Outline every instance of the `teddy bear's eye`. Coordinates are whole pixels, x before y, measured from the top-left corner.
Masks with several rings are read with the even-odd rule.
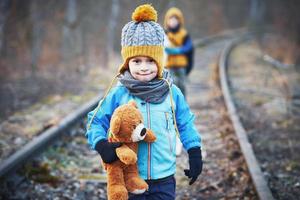
[[[133,125],[133,129],[137,128],[136,127],[136,125]]]

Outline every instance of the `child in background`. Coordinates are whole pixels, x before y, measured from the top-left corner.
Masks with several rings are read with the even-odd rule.
[[[192,69],[193,65],[193,45],[190,37],[187,31],[184,27],[184,20],[182,12],[177,8],[173,7],[168,10],[165,16],[164,23],[165,32],[167,36],[168,40],[168,46],[165,50],[167,54],[167,59],[166,68],[170,69],[171,74],[175,84],[179,87],[184,95],[186,94],[185,85],[185,81],[186,77]]]
[[[184,25],[184,20],[182,12],[177,8],[173,7],[168,10],[165,16],[164,23],[165,32],[167,37],[165,44],[166,48],[165,51],[167,54],[166,69],[167,67],[170,71],[175,84],[180,88],[182,93],[186,96],[185,83],[186,85],[186,77],[192,69],[193,65],[193,47],[191,39],[183,25]],[[182,145],[178,137],[176,139],[176,155],[179,156],[182,150]]]
[[[140,176],[149,184],[149,190],[142,194],[129,194],[129,199],[158,199],[171,200],[175,199],[175,190],[176,184],[174,176],[176,169],[175,145],[176,131],[180,134],[180,138],[189,156],[189,169],[185,169],[185,175],[190,179],[190,184],[194,183],[202,170],[201,141],[200,136],[194,124],[194,116],[191,112],[182,93],[172,82],[167,72],[163,70],[164,38],[164,32],[161,26],[157,22],[157,14],[155,10],[151,5],[146,4],[136,8],[132,16],[132,20],[123,27],[122,32],[121,40],[123,63],[120,67],[117,77],[119,81],[117,85],[109,91],[99,103],[96,109],[88,113],[88,122],[86,136],[91,147],[98,152],[105,163],[112,163],[118,159],[115,151],[121,144],[108,142],[108,132],[110,121],[112,114],[117,107],[131,100],[135,100],[143,116],[145,125],[155,133],[157,138],[154,143],[139,142],[138,153],[138,168]]]

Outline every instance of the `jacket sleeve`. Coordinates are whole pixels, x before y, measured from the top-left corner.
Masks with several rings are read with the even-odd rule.
[[[201,139],[200,135],[195,126],[194,121],[195,117],[193,113],[191,111],[182,93],[178,87],[174,85],[173,84],[172,89],[172,90],[174,101],[176,105],[175,115],[176,117],[176,121],[178,129],[180,135],[180,139],[186,151],[193,147],[201,147]]]
[[[184,43],[180,48],[179,46],[180,52],[181,54],[185,54],[189,52],[193,47],[192,41],[189,35],[187,35],[185,39]]]
[[[114,87],[109,93],[105,99],[102,99],[102,104],[98,110],[97,112],[97,108],[96,108],[88,113],[87,118],[88,118],[87,123],[86,132],[85,136],[86,135],[88,142],[92,149],[96,149],[95,148],[96,145],[99,140],[107,138],[108,136],[107,132],[109,128],[110,124],[110,120],[112,115],[114,111],[118,106],[118,95],[117,91],[118,87]],[[97,104],[99,105],[101,101]],[[89,126],[90,123],[90,128]]]

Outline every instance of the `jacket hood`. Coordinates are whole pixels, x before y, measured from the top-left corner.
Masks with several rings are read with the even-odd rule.
[[[173,7],[169,9],[166,13],[164,20],[164,27],[165,29],[169,28],[167,26],[167,21],[170,17],[175,16],[178,18],[179,22],[181,27],[184,26],[184,18],[182,13],[181,10],[175,7]]]

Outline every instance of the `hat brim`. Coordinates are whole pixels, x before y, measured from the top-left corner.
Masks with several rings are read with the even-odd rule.
[[[127,47],[122,47],[121,54],[122,54],[123,62],[120,66],[118,71],[120,72],[118,73],[124,73],[128,68],[128,63],[131,58],[138,56],[144,56],[151,57],[156,62],[158,69],[158,77],[162,77],[163,69],[163,58],[164,50],[163,46],[125,46]]]

